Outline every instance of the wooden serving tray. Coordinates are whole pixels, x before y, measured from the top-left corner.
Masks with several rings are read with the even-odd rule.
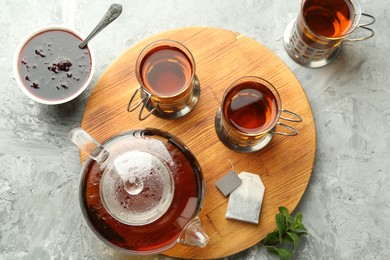
[[[132,47],[111,64],[98,81],[87,104],[82,121],[82,127],[100,142],[123,131],[148,127],[158,128],[172,133],[184,142],[197,158],[202,168],[206,184],[206,194],[204,206],[200,216],[211,241],[204,249],[178,245],[163,253],[166,255],[181,258],[216,258],[228,256],[248,248],[260,242],[268,233],[276,228],[274,217],[278,211],[278,207],[282,205],[293,211],[300,200],[306,188],[313,169],[316,146],[315,124],[310,106],[304,91],[296,78],[286,65],[272,52],[257,42],[238,33],[216,28],[195,27],[167,31],[147,39]],[[299,136],[289,137],[276,135],[265,149],[251,154],[238,153],[228,149],[220,142],[214,128],[214,120],[224,90],[228,84],[239,77],[251,75],[263,77],[272,83],[280,93],[284,108],[300,114],[304,121],[300,123],[287,123],[299,130]],[[127,113],[127,106],[130,98],[138,86],[135,74],[135,65],[138,54],[147,44],[160,39],[172,39],[183,43],[192,53],[195,59],[196,71],[201,87],[200,99],[194,110],[184,117],[176,120],[163,119],[152,116],[141,122],[137,118],[138,112]],[[265,186],[265,194],[258,225],[225,219],[228,201],[216,187],[215,182],[230,170],[229,158],[238,172],[244,171],[259,174]],[[86,158],[84,153],[80,155],[83,162]]]

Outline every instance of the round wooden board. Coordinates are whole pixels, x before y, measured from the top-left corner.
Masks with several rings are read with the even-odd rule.
[[[88,102],[82,120],[82,127],[100,142],[123,131],[148,127],[158,128],[170,132],[182,140],[196,156],[202,168],[206,184],[206,194],[204,206],[200,216],[211,241],[205,248],[199,248],[177,245],[163,254],[177,258],[206,259],[228,256],[248,248],[260,242],[268,233],[276,228],[274,217],[282,205],[293,211],[300,200],[308,184],[313,168],[316,146],[315,124],[310,106],[304,91],[296,78],[286,65],[272,52],[257,42],[238,33],[216,28],[196,27],[167,31],[147,39],[132,47],[114,61],[97,82]],[[263,77],[272,83],[280,93],[283,107],[302,116],[303,123],[289,123],[299,130],[299,135],[293,137],[275,136],[267,147],[261,151],[250,154],[237,153],[226,148],[219,140],[214,128],[214,119],[224,90],[230,82],[240,77],[250,75]],[[201,85],[201,94],[199,102],[191,113],[180,119],[168,120],[152,116],[141,122],[137,118],[139,112],[128,113],[127,106],[130,98],[138,86],[134,71],[137,57],[144,46],[158,39],[172,39],[183,43],[193,54],[196,64],[196,73]],[[228,201],[216,187],[215,182],[230,170],[229,158],[238,172],[244,171],[259,174],[265,186],[265,193],[258,225],[225,219]],[[82,152],[81,157],[83,162],[86,157]]]

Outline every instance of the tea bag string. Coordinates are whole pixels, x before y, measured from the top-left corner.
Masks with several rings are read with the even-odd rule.
[[[233,164],[229,158],[228,161],[230,164],[232,168],[233,172],[236,172]]]

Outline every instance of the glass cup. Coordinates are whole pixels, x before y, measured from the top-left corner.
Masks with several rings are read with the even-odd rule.
[[[278,92],[271,83],[261,78],[253,76],[248,76],[237,79],[233,82],[225,89],[220,106],[215,118],[215,126],[217,134],[222,143],[229,148],[236,151],[246,153],[260,150],[267,145],[275,134],[290,136],[298,135],[298,131],[294,128],[280,122],[280,118],[291,122],[301,122],[302,118],[298,115],[290,111],[283,109],[280,97]],[[277,126],[286,128],[289,132],[281,132],[276,130]],[[282,113],[290,114],[291,118],[282,116]]]
[[[159,117],[171,119],[181,117],[189,113],[198,102],[200,94],[200,86],[199,81],[195,74],[195,61],[190,51],[183,45],[177,41],[169,40],[160,40],[150,44],[143,49],[139,55],[136,64],[135,74],[140,85],[134,93],[129,101],[128,108],[129,112],[135,111],[138,107],[141,107],[138,116],[139,120],[144,120],[152,114]],[[140,92],[141,99],[138,103],[131,107],[135,97],[138,92]],[[150,112],[143,117],[143,111],[145,107]]]
[[[374,36],[374,32],[371,28],[367,27],[375,22],[375,18],[367,14],[361,13],[361,8],[359,0],[302,0],[300,12],[297,18],[289,23],[284,32],[284,45],[287,52],[292,59],[301,65],[312,68],[322,67],[332,62],[340,52],[342,44],[345,40],[349,42],[366,40]],[[353,38],[349,36],[358,28],[366,30],[370,33],[366,37]],[[367,17],[372,21],[365,23],[359,23],[362,15]]]

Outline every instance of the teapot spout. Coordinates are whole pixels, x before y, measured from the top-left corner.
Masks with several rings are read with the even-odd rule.
[[[203,248],[207,245],[210,239],[208,235],[204,232],[203,224],[202,223],[198,217],[195,217],[187,226],[182,232],[179,239],[179,242],[184,245],[191,246],[195,246]]]
[[[90,157],[94,160],[99,164],[100,164],[105,161],[109,154],[108,151],[105,150],[102,145],[98,142],[80,127],[76,127],[71,130],[68,135],[72,142],[82,150]]]

